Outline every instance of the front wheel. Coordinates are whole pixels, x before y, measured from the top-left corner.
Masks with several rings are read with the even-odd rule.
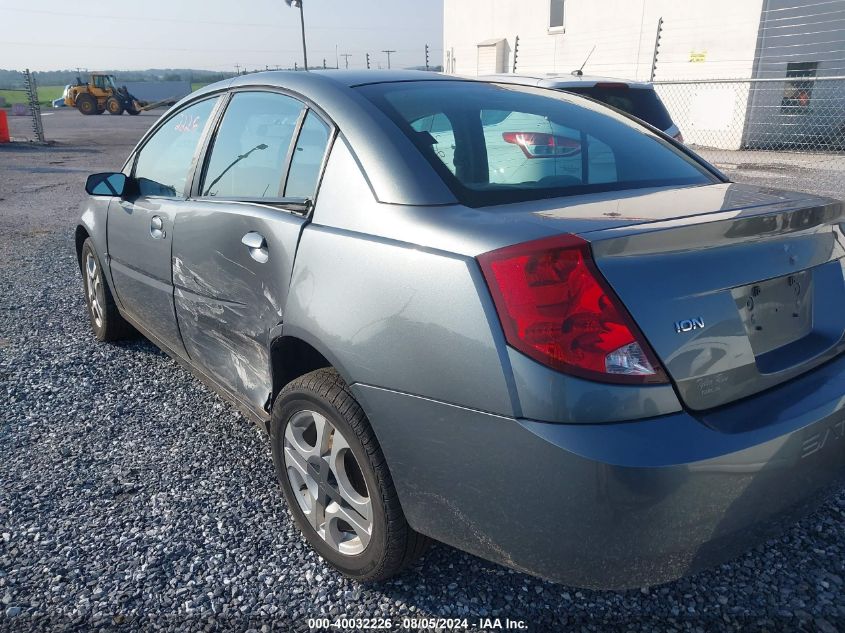
[[[114,97],[110,97],[106,102],[106,108],[109,113],[113,115],[120,115],[124,113],[124,108],[122,104],[118,99]]]
[[[377,581],[395,575],[420,555],[428,544],[428,539],[410,528],[404,516],[384,457],[363,411],[336,370],[328,368],[314,371],[293,381],[282,390],[273,407],[271,434],[274,465],[290,511],[306,539],[326,561],[345,575],[361,581]]]
[[[120,315],[112,295],[103,275],[102,268],[91,238],[87,238],[82,247],[80,264],[85,292],[85,296],[91,327],[96,338],[101,341],[110,341],[130,337],[134,332],[134,328]]]

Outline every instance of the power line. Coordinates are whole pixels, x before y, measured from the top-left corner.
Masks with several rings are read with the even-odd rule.
[[[23,13],[50,15],[78,18],[88,18],[142,22],[160,22],[170,24],[174,23],[174,18],[163,18],[151,16],[129,16],[107,15],[96,13],[83,13],[7,7],[3,6],[0,10]],[[245,22],[241,23],[210,20],[198,20],[191,17],[190,22],[193,26],[197,24],[242,27],[271,28],[287,30],[296,30],[296,27],[277,24]],[[368,31],[401,30],[419,30],[414,26],[391,25],[378,26],[309,26],[309,30],[335,30],[339,31],[358,30]]]

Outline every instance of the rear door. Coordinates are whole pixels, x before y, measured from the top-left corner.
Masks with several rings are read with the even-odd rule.
[[[168,117],[149,138],[137,153],[131,170],[138,190],[125,199],[112,201],[108,211],[107,234],[111,270],[116,293],[122,307],[131,317],[173,351],[184,352],[174,312],[171,266],[171,251],[174,222],[188,190],[189,178],[199,152],[200,141],[212,118],[218,98],[210,98],[191,105]]]
[[[264,406],[271,390],[269,347],[270,331],[283,321],[285,304],[296,248],[316,191],[326,153],[333,130],[321,116],[291,96],[275,92],[249,90],[234,92],[206,153],[203,169],[198,171],[192,197],[177,218],[173,250],[174,301],[185,346],[192,360],[204,371],[256,411]]]

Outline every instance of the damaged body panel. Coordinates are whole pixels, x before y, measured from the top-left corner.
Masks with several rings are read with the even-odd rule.
[[[257,205],[194,201],[178,215],[173,250],[173,278],[175,306],[180,329],[188,355],[229,388],[243,394],[256,409],[261,409],[271,389],[269,331],[284,320],[283,310],[297,246],[306,219],[290,212]],[[243,244],[244,235],[257,234],[265,244],[254,249]]]

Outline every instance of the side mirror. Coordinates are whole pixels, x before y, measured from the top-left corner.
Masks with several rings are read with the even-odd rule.
[[[85,189],[88,194],[94,196],[114,196],[123,197],[126,188],[127,178],[125,174],[121,173],[108,172],[106,173],[99,173],[88,176],[86,183]]]

